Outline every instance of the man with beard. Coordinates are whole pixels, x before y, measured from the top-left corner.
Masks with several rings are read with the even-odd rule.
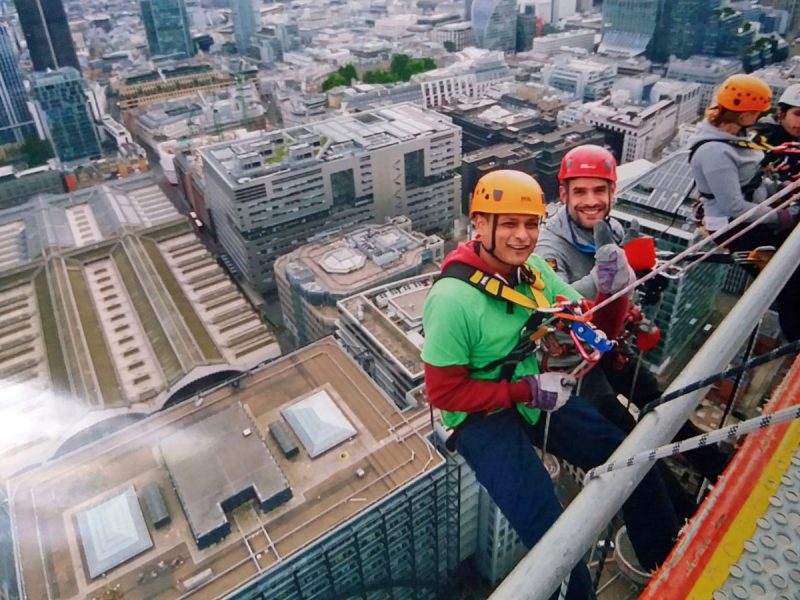
[[[561,204],[555,214],[548,218],[537,242],[535,253],[546,261],[558,275],[586,298],[595,299],[599,293],[595,281],[610,245],[624,245],[624,230],[620,222],[610,216],[617,181],[615,157],[606,149],[595,145],[582,145],[571,150],[563,158],[559,174]],[[639,408],[659,397],[662,392],[654,376],[645,368],[636,369],[636,359],[631,356],[616,356],[621,349],[603,356],[599,365],[584,377],[581,392],[604,416],[623,430],[630,432],[636,424],[634,418],[616,397],[621,394]],[[697,470],[712,481],[717,478],[728,459],[715,447],[706,447],[686,456]],[[692,515],[696,507],[676,481],[670,481],[666,468],[661,472],[666,478],[673,502],[683,516]],[[596,247],[594,236],[596,231],[604,222],[614,243]],[[676,436],[676,441],[702,433],[688,421]]]

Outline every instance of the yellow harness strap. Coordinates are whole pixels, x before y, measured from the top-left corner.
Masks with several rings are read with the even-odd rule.
[[[539,271],[527,267],[528,273],[532,280],[530,287],[533,299],[507,285],[503,281],[480,270],[476,269],[469,279],[471,284],[482,289],[489,295],[500,298],[531,310],[536,310],[540,308],[549,308],[551,304],[543,292],[545,285]]]

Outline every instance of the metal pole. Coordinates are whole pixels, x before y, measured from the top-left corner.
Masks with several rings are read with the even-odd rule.
[[[562,581],[582,557],[652,466],[652,463],[643,463],[624,470],[613,472],[588,484],[570,504],[562,515],[491,596],[492,600],[546,599],[557,590]],[[766,267],[716,330],[668,389],[667,393],[685,386],[725,367],[751,333],[751,327],[743,327],[741,323],[751,323],[762,316],[800,263],[800,227],[796,227]],[[623,459],[671,440],[704,396],[706,390],[702,389],[662,405],[645,416],[609,460]]]

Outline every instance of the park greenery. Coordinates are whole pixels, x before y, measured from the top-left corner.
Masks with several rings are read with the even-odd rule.
[[[413,75],[435,69],[437,64],[429,57],[414,59],[405,54],[394,54],[388,70],[367,70],[363,77],[363,83],[373,84],[378,83],[382,84],[409,81]],[[327,91],[335,87],[351,85],[352,80],[358,79],[355,67],[351,64],[347,64],[329,75],[322,84],[322,90]]]

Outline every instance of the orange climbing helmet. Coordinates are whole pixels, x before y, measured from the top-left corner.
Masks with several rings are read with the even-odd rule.
[[[521,171],[507,169],[494,171],[486,174],[479,179],[474,189],[469,212],[471,218],[475,213],[497,214],[519,214],[544,216],[546,212],[544,193],[539,183],[531,176]]]
[[[772,92],[769,86],[756,76],[743,74],[729,76],[716,92],[715,102],[719,107],[736,112],[743,112],[754,111],[765,112],[771,108]]]

